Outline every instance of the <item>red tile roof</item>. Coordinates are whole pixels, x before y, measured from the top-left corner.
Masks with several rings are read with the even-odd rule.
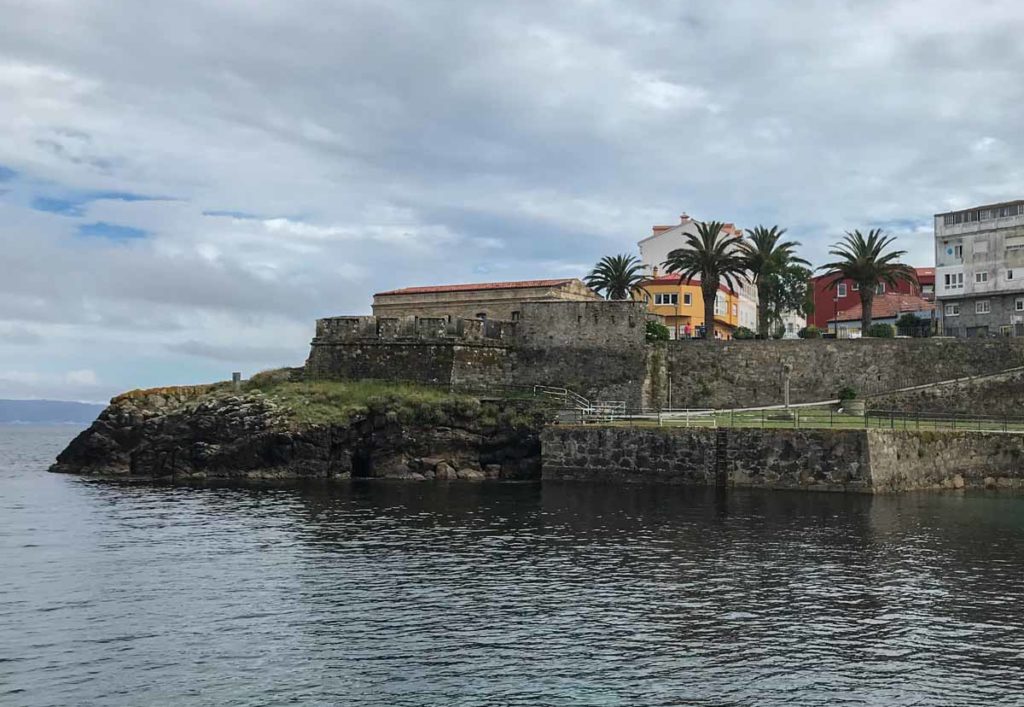
[[[550,279],[519,281],[459,284],[430,286],[410,287],[375,293],[374,296],[385,295],[395,295],[418,294],[451,292],[520,289],[543,287],[551,287],[565,284],[575,281],[575,278],[561,278],[557,279]]]
[[[872,314],[872,319],[882,319],[898,317],[904,313],[909,312],[929,314],[935,308],[935,304],[917,296],[900,293],[889,293],[882,295],[876,295],[873,301]],[[855,305],[840,311],[837,317],[830,317],[828,321],[856,321],[862,318],[862,308],[859,302]]]

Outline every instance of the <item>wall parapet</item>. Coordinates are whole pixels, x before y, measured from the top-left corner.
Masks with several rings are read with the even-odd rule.
[[[341,316],[317,319],[316,332],[313,344],[395,342],[399,340],[498,343],[510,341],[514,335],[517,325],[513,322],[476,319],[458,319],[450,321],[446,318],[409,316],[395,317],[355,316]]]

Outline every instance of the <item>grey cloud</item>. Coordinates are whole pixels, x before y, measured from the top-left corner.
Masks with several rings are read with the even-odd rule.
[[[287,347],[232,345],[218,345],[203,341],[190,340],[166,345],[167,350],[176,353],[224,362],[241,363],[259,363],[271,365],[296,365],[299,360],[296,355],[297,351],[301,352],[301,348],[296,346]]]
[[[368,311],[371,292],[410,283],[570,274],[605,254],[630,250],[654,222],[671,222],[683,210],[702,218],[785,225],[818,263],[843,230],[886,223],[919,263],[930,260],[930,215],[948,208],[1024,195],[1024,139],[1017,128],[1022,94],[1024,9],[1018,3],[957,0],[833,3],[735,1],[731,2],[582,2],[453,3],[436,1],[236,3],[189,0],[165,6],[81,0],[49,5],[45,14],[26,4],[0,8],[0,90],[5,94],[0,162],[18,174],[0,195],[0,245],[4,250],[0,319],[24,326],[46,321],[68,330],[66,344],[84,359],[110,359],[131,342],[210,363],[211,374],[244,352],[271,356],[275,331],[295,336],[318,315]],[[143,244],[80,243],[73,238],[74,218],[27,212],[33,182],[57,185],[72,193],[172,194],[177,202],[104,201],[85,205],[81,219],[124,225],[153,234]],[[84,346],[83,328],[117,344]],[[246,340],[223,341],[224,326],[245,330]]]

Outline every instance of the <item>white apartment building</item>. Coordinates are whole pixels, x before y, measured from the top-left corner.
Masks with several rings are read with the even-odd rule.
[[[642,262],[652,276],[665,275],[663,264],[671,251],[684,247],[686,235],[697,235],[697,222],[685,213],[680,216],[680,223],[675,225],[656,225],[652,227],[652,234],[638,242]],[[756,332],[757,326],[757,310],[758,300],[756,287],[746,278],[737,283],[739,304],[738,311],[738,325]],[[731,223],[726,223],[723,230],[729,234],[742,235],[743,231]]]
[[[1024,335],[1024,199],[938,214],[934,218],[936,269],[935,289],[938,315],[941,319],[941,331],[948,336]]]

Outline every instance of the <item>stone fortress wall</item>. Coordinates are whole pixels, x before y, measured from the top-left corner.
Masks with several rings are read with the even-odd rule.
[[[336,317],[319,320],[305,371],[311,378],[407,380],[464,387],[549,385],[569,388],[592,400],[623,400],[631,407],[722,408],[777,404],[783,401],[783,364],[792,364],[791,402],[800,403],[834,398],[845,385],[863,396],[967,376],[989,374],[1024,365],[1024,339],[903,339],[647,342],[645,335],[646,310],[644,303],[599,301],[557,302],[521,302],[518,322],[426,317]],[[967,403],[977,387],[948,391],[933,405],[984,415],[977,400]],[[1020,393],[999,403],[1008,410],[1024,402],[1024,388]]]
[[[861,396],[969,376],[988,374],[1024,365],[1024,338],[957,339],[951,338],[879,339],[868,338],[844,340],[792,340],[711,342],[701,341],[668,342],[666,348],[667,364],[666,405],[679,408],[692,407],[728,408],[777,404],[783,401],[783,363],[791,363],[790,395],[793,403],[813,402],[837,397],[841,387],[848,386]],[[948,409],[960,408],[967,403],[950,394],[944,401]]]

